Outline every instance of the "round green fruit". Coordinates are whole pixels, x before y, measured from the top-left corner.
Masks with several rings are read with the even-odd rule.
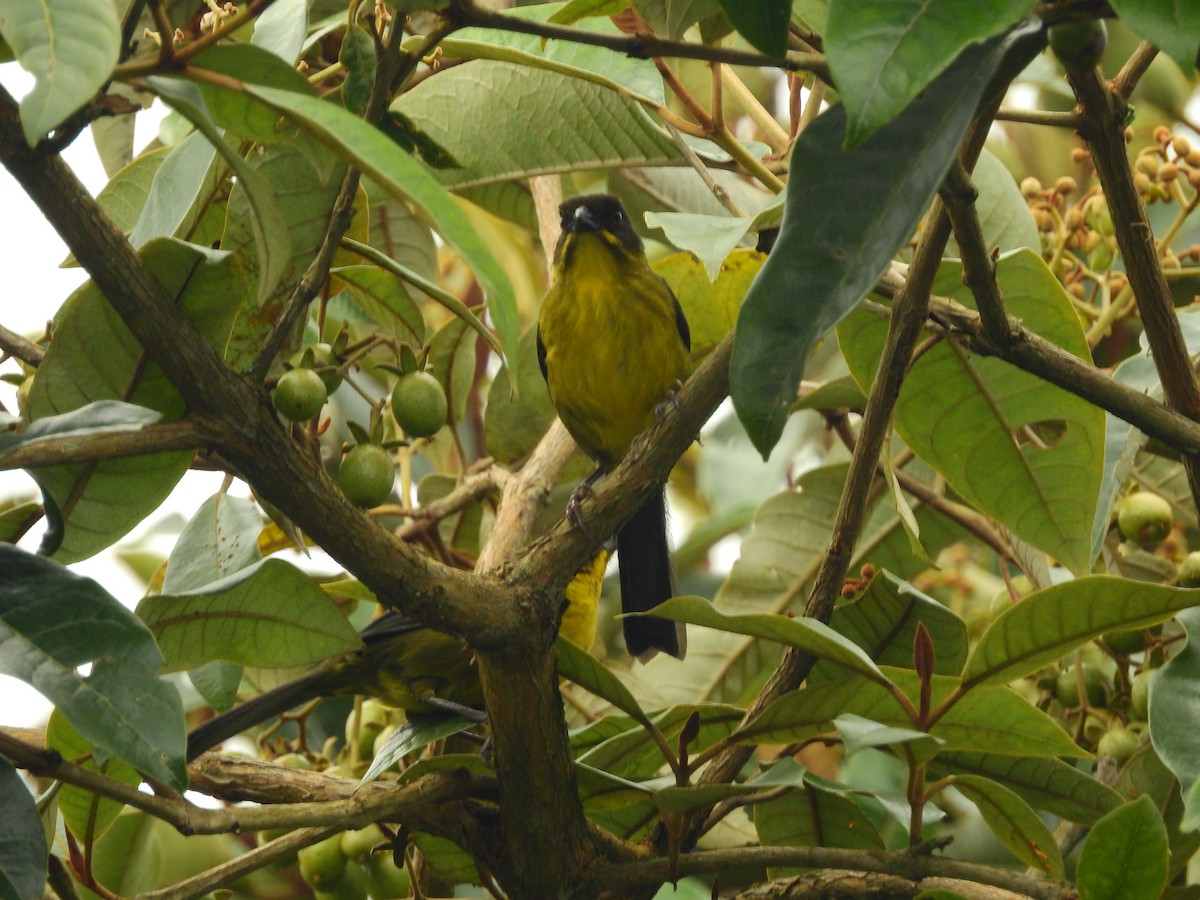
[[[1131,687],[1130,707],[1137,717],[1144,720],[1148,715],[1148,708],[1151,683],[1157,670],[1143,669],[1133,680]]]
[[[345,496],[355,505],[366,508],[378,506],[388,498],[394,485],[395,471],[391,458],[384,448],[375,444],[360,444],[350,450],[342,462],[338,478]]]
[[[397,900],[410,897],[410,878],[406,867],[396,865],[391,853],[376,853],[371,856],[366,864],[368,887],[372,900]]]
[[[448,408],[445,392],[435,377],[427,372],[417,371],[400,376],[392,392],[391,399],[393,416],[407,435],[414,438],[427,437],[436,433],[447,422]]]
[[[364,828],[345,832],[341,836],[341,848],[343,853],[348,859],[361,861],[366,859],[374,848],[385,840],[382,833],[377,825],[372,824]]]
[[[1081,665],[1088,705],[1092,707],[1104,707],[1107,701],[1106,680],[1102,671],[1093,664],[1085,662]],[[1075,668],[1073,664],[1067,666],[1057,677],[1055,691],[1058,702],[1067,708],[1075,708],[1081,705]]]
[[[1125,656],[1145,650],[1146,642],[1145,632],[1142,628],[1109,632],[1103,636],[1103,641],[1115,654]]]
[[[367,879],[365,869],[361,864],[353,862],[346,865],[342,872],[335,878],[326,883],[319,886],[314,886],[314,900],[368,900]]]
[[[1119,765],[1123,765],[1138,749],[1140,741],[1136,734],[1124,728],[1118,728],[1106,732],[1100,739],[1097,746],[1097,754],[1102,757],[1112,758]]]
[[[1127,496],[1121,505],[1118,517],[1118,526],[1124,538],[1147,548],[1152,548],[1162,541],[1170,532],[1173,526],[1173,512],[1169,502],[1165,498],[1148,491],[1140,491]]]
[[[311,350],[313,359],[313,367],[326,386],[327,391],[330,395],[340,386],[343,380],[343,376],[337,368],[341,362],[330,344],[322,342],[310,345],[295,353],[290,361],[294,367],[302,366],[306,351]]]
[[[1072,72],[1091,69],[1099,63],[1107,44],[1107,29],[1102,19],[1086,19],[1077,21],[1060,23],[1050,27],[1048,34],[1050,46],[1056,56],[1067,70]]]
[[[347,859],[341,848],[341,834],[339,833],[298,851],[300,873],[305,882],[315,888],[325,889],[337,881],[346,867]]]
[[[327,400],[327,389],[319,375],[310,369],[296,368],[285,373],[280,377],[272,397],[273,404],[282,415],[291,421],[307,421],[319,412]]]
[[[1180,587],[1191,588],[1200,587],[1200,551],[1191,551],[1179,565],[1177,576]]]

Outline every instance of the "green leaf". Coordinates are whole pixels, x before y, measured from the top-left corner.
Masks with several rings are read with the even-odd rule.
[[[148,629],[95,581],[74,574],[62,566],[9,545],[0,545],[0,624],[0,672],[24,680],[53,702],[94,749],[100,762],[113,755],[181,791],[187,783],[184,755],[186,739],[182,705],[177,689],[156,677],[163,660]],[[94,665],[86,678],[76,670],[88,662]]]
[[[55,710],[47,723],[45,745],[47,749],[55,750],[65,759],[91,772],[97,772],[135,789],[141,783],[141,777],[133,767],[119,759],[113,758],[99,764],[92,755],[92,746],[70,723],[60,710]],[[79,841],[86,841],[90,832],[96,837],[102,836],[124,807],[124,803],[103,797],[93,792],[64,782],[57,795],[59,810],[66,826]]]
[[[920,356],[906,377],[895,411],[895,427],[911,449],[945,476],[958,493],[1026,541],[1054,557],[1078,575],[1091,568],[1091,526],[1104,470],[1104,413],[1098,407],[995,358],[979,357],[946,340]],[[1036,252],[1021,249],[997,261],[997,281],[1009,312],[1043,337],[1083,359],[1091,359],[1080,322],[1067,293]],[[852,372],[864,389],[871,384],[887,332],[887,323],[860,311],[838,327],[838,338]],[[972,308],[975,304],[962,280],[962,264],[947,260],[940,268],[933,290]]]
[[[792,153],[784,222],[774,249],[742,306],[731,367],[731,392],[738,415],[756,448],[765,456],[779,439],[800,382],[808,352],[820,336],[849,313],[872,288],[898,248],[908,240],[950,166],[989,80],[1011,45],[1007,39],[969,50],[897,118],[851,150],[838,149],[848,116],[843,105],[824,112],[802,132]],[[820,210],[820,229],[811,227],[815,210]]]
[[[248,199],[251,214],[249,223],[253,231],[257,252],[258,296],[260,304],[272,295],[284,274],[291,250],[288,225],[275,201],[274,193],[269,182],[226,141],[209,115],[204,95],[194,84],[176,79],[153,76],[145,79],[146,83],[165,103],[190,121],[203,135],[235,173],[240,191]],[[210,87],[210,91],[221,91]]]
[[[576,763],[574,768],[579,796],[589,821],[627,840],[636,840],[643,836],[659,821],[660,813],[652,798],[652,789],[584,764]]]
[[[1158,47],[1175,61],[1185,75],[1192,76],[1198,61],[1198,52],[1200,48],[1200,8],[1186,0],[1173,0],[1166,2],[1159,0],[1112,0],[1111,5],[1122,21],[1141,37]]]
[[[717,610],[707,599],[699,597],[677,597],[660,604],[646,613],[671,620],[779,642],[798,649],[817,658],[830,661],[850,672],[857,673],[874,682],[886,685],[888,680],[863,650],[820,621],[804,617],[794,618],[782,615],[760,614],[727,615]]]
[[[924,732],[883,724],[851,713],[834,718],[833,724],[841,735],[846,755],[850,755],[863,749],[905,745],[905,753],[910,754],[919,762],[924,762],[936,755],[944,742]]]
[[[308,19],[308,0],[274,0],[269,7],[254,20],[254,32],[251,38],[252,44],[273,53],[291,67],[299,57],[307,35]]]
[[[883,840],[874,822],[854,800],[813,777],[792,759],[784,759],[770,768],[764,775],[748,784],[762,788],[783,784],[792,784],[801,792],[754,805],[754,825],[761,843],[766,846],[820,846],[865,849],[883,849]],[[778,878],[797,873],[799,869],[775,867],[769,870],[770,877]]]
[[[556,414],[537,360],[536,328],[530,328],[522,338],[515,354],[511,354],[505,364],[510,370],[507,377],[498,374],[491,384],[484,413],[487,454],[504,464],[513,463],[530,453],[545,434]]]
[[[1090,775],[1063,761],[1052,757],[1037,758],[1003,755],[984,752],[943,752],[930,764],[937,774],[966,774],[979,775],[1005,785],[1033,806],[1074,822],[1091,825],[1124,801],[1119,793]]]
[[[109,0],[0,0],[0,33],[24,69],[35,77],[34,87],[20,102],[22,126],[26,140],[31,147],[95,95],[109,78],[118,59],[120,46],[120,26],[115,5]]]
[[[1151,798],[1143,795],[1113,811],[1096,823],[1084,843],[1079,860],[1076,881],[1081,900],[1158,900],[1167,882],[1168,844],[1166,828]]]
[[[438,171],[437,178],[456,191],[536,175],[653,164],[683,164],[683,154],[634,99],[618,91],[608,79],[594,74],[589,81],[572,74],[505,61],[481,59],[450,69],[425,80],[401,96],[391,108],[407,116],[418,129],[457,158],[462,168]],[[544,121],[549,114],[554,115],[556,140],[545,140]],[[487,133],[488,141],[479,141],[479,133]],[[454,117],[444,114],[449,107],[455,110]]]
[[[189,669],[216,659],[269,668],[307,665],[362,646],[355,630],[308,575],[282,560],[268,559],[258,564],[244,568],[221,580],[191,591],[144,597],[136,611],[157,638],[170,670]]]
[[[344,165],[313,140],[300,132],[293,141],[272,144],[251,155],[245,162],[255,173],[253,193],[245,189],[240,175],[230,195],[221,247],[238,255],[253,273],[264,265],[279,265],[273,255],[287,248],[283,266],[285,274],[265,301],[260,295],[247,297],[242,304],[224,357],[234,368],[243,369],[256,357],[269,330],[283,310],[285,303],[323,241],[331,212],[345,172]],[[260,197],[260,189],[269,192],[285,222],[283,239],[278,247],[267,248],[271,258],[265,262],[260,257],[260,236],[255,204]]]
[[[944,750],[983,751],[1005,755],[1086,757],[1057,722],[1007,687],[976,687],[963,695],[928,732],[945,741]],[[761,743],[788,743],[805,740],[830,730],[835,717],[853,714],[888,725],[911,729],[912,719],[889,690],[856,674],[818,684],[782,696],[737,732],[737,740]],[[913,671],[888,668],[883,672],[899,686],[915,707],[919,692],[919,680]],[[961,685],[958,678],[933,676],[932,704],[936,707]]]
[[[48,850],[45,833],[33,798],[21,775],[4,757],[0,756],[0,805],[6,812],[4,840],[0,840],[0,897],[11,900],[42,896],[45,889]]]
[[[559,674],[593,694],[607,701],[639,723],[646,724],[649,720],[632,694],[614,673],[588,653],[561,635],[556,639],[557,657],[556,666]]]
[[[146,151],[114,174],[96,197],[96,201],[120,231],[128,235],[134,228],[143,209],[157,171],[176,148],[166,146]],[[79,266],[72,255],[64,265]]]
[[[721,8],[741,36],[754,47],[768,56],[782,58],[786,54],[788,33],[792,4],[789,0],[766,0],[756,3],[748,3],[743,0],[720,0]]]
[[[1034,0],[1002,0],[964,5],[955,0],[867,0],[863,2],[831,2],[824,42],[834,80],[847,108],[846,147],[856,146],[904,110],[914,98],[970,46],[1003,32],[1035,6]]]
[[[220,179],[228,171],[223,161],[217,162],[214,146],[199,132],[193,132],[172,149],[155,169],[153,179],[143,198],[143,202],[129,235],[130,242],[137,249],[153,238],[175,236],[184,237],[199,218],[201,209],[209,203]]]
[[[183,399],[151,361],[93,282],[88,282],[67,301],[53,339],[34,379],[25,411],[33,421],[75,410],[95,401],[118,399],[159,412],[164,421],[174,421],[184,412]],[[86,464],[37,468],[32,473],[65,517],[65,533],[55,558],[68,563],[89,557],[126,534],[162,502],[186,470],[193,455],[192,451],[176,451]],[[151,241],[138,253],[167,292],[216,348],[224,346],[235,304],[247,291],[242,271],[233,256],[167,239]]]
[[[372,178],[395,198],[411,203],[435,224],[438,230],[464,257],[489,295],[488,309],[504,347],[514,349],[519,339],[519,322],[515,296],[504,272],[455,202],[422,166],[378,131],[340,107],[313,97],[258,85],[247,85],[246,90],[309,131],[333,150]]]
[[[694,24],[720,11],[721,7],[718,0],[631,0],[630,4],[655,33],[673,39],[678,39]]]
[[[594,16],[612,16],[621,12],[629,5],[623,0],[568,0],[568,2],[557,4],[558,8],[547,20],[552,23],[566,25],[572,25],[587,17]]]
[[[716,280],[727,257],[742,240],[753,223],[753,219],[724,216],[701,215],[692,213],[652,212],[645,215],[647,226],[661,228],[670,242],[675,246],[692,254],[701,261],[710,282]]]
[[[406,721],[391,734],[377,753],[359,782],[360,786],[374,781],[404,757],[424,748],[435,741],[460,733],[478,725],[478,721],[463,716],[426,714]]]
[[[1064,877],[1063,861],[1053,835],[1033,810],[1015,793],[1002,785],[983,777],[972,775],[952,776],[951,782],[965,797],[977,806],[982,817],[999,841],[1007,847],[1022,863],[1039,871],[1049,879],[1060,880]]]
[[[316,90],[296,68],[265,48],[245,43],[223,43],[212,46],[198,54],[191,63],[198,71],[210,71],[229,79],[294,92],[315,98]],[[291,130],[281,123],[278,113],[268,105],[248,94],[213,85],[207,81],[198,79],[193,82],[204,99],[205,111],[218,126],[255,142],[268,143],[288,139]]]
[[[918,624],[924,624],[936,647],[935,674],[958,675],[966,658],[967,634],[965,623],[949,609],[886,570],[880,570],[866,590],[852,601],[836,606],[829,625],[863,649],[875,663],[909,669],[913,668],[913,646]]]
[[[339,53],[339,61],[347,73],[342,85],[342,102],[350,112],[361,115],[367,105],[374,85],[376,69],[375,44],[371,34],[360,25],[346,30]]]
[[[415,347],[423,346],[426,335],[426,327],[420,309],[395,275],[375,266],[342,266],[331,269],[331,275],[336,275],[361,311],[377,325],[382,333]]]
[[[610,716],[571,734],[571,745],[577,761],[622,778],[640,780],[651,779],[665,764],[660,746],[641,725],[626,717]],[[740,707],[716,704],[682,704],[663,709],[650,715],[650,720],[660,731],[670,746],[677,746],[680,735],[693,714],[699,714],[700,726],[697,738],[688,746],[693,756],[732,733],[746,712]]]
[[[261,517],[254,503],[219,492],[205,500],[181,532],[170,554],[162,584],[162,593],[174,594],[197,590],[221,580],[258,562],[262,558],[257,541],[263,525]]]
[[[677,814],[686,814],[702,808],[709,808],[722,801],[734,799],[747,803],[752,803],[757,795],[765,794],[770,790],[757,785],[726,783],[722,784],[676,786],[672,785],[658,790],[653,793],[654,802],[661,810]]]
[[[161,413],[142,407],[116,400],[100,400],[63,414],[39,418],[21,432],[0,432],[0,459],[23,445],[42,440],[55,439],[60,442],[67,438],[103,434],[131,433],[157,422],[162,418]]]
[[[1149,715],[1151,737],[1155,750],[1164,763],[1176,776],[1182,785],[1188,785],[1200,778],[1200,751],[1192,725],[1200,713],[1200,610],[1190,609],[1177,616],[1187,635],[1187,643],[1157,673],[1152,681]]]
[[[965,686],[1010,682],[1061,658],[1086,642],[1108,631],[1148,627],[1164,621],[1183,609],[1200,604],[1200,590],[1185,590],[1106,576],[1091,576],[1059,584],[1031,594],[1004,612],[991,623],[968,658],[962,677]]]

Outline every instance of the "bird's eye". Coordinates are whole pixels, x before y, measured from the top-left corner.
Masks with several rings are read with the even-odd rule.
[[[624,224],[626,219],[624,212],[619,209],[613,211],[612,216],[611,216],[613,225],[618,227]]]

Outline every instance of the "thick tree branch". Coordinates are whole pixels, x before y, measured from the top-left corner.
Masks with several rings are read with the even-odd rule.
[[[213,446],[219,435],[219,429],[211,428],[202,419],[186,418],[175,422],[151,425],[132,431],[53,437],[21,444],[9,452],[0,452],[0,470],[31,469],[45,466],[96,462],[107,459],[125,458],[177,450],[184,450]]]
[[[39,365],[45,353],[43,348],[27,338],[0,325],[0,349],[4,354],[18,359],[27,364],[35,367]]]
[[[797,867],[842,869],[888,873],[914,881],[932,877],[945,877],[1000,887],[1037,900],[1065,900],[1076,895],[1072,885],[993,866],[948,859],[930,855],[878,850],[853,850],[818,847],[750,847],[737,849],[704,851],[682,854],[676,862],[664,859],[604,865],[597,869],[592,879],[582,887],[580,893],[585,896],[603,891],[619,894],[637,887],[649,887],[673,878],[695,874],[705,874],[732,868]]]

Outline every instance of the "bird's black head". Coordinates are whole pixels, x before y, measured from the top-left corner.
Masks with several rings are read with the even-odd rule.
[[[641,253],[643,248],[641,240],[636,233],[619,199],[614,196],[605,194],[595,194],[572,198],[560,205],[562,234],[597,233],[614,239],[630,253],[635,254]]]

